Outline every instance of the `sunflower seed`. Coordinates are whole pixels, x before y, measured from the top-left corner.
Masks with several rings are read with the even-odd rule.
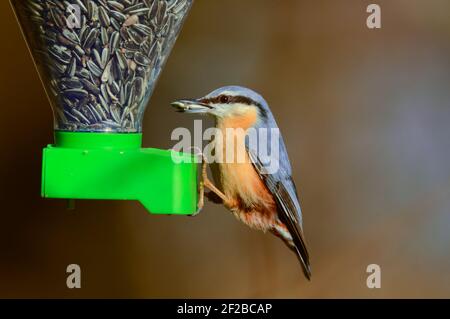
[[[102,116],[92,104],[88,104],[87,107],[88,109],[95,118],[96,120],[96,122],[101,121],[104,119]]]
[[[92,29],[88,34],[83,44],[83,46],[85,49],[89,49],[90,48],[94,45],[96,40],[98,36],[98,30],[94,29]]]
[[[116,32],[113,32],[110,38],[110,51],[113,52],[114,50],[119,48],[120,35],[119,32],[115,31]]]
[[[103,49],[101,59],[101,63],[102,67],[105,67],[110,57],[110,52],[108,48],[107,47]]]
[[[125,8],[123,4],[119,2],[115,1],[107,1],[108,5],[112,8],[118,11],[123,11]]]
[[[97,21],[99,18],[98,8],[97,4],[93,1],[92,0],[88,2],[88,16],[91,21]]]
[[[105,46],[109,43],[109,38],[107,29],[104,27],[102,27],[101,30],[101,35],[102,45]]]
[[[73,78],[75,76],[77,65],[77,61],[75,57],[71,59],[70,65],[67,70],[67,75],[71,78]]]
[[[96,62],[103,70],[104,66],[102,62],[102,57],[101,57],[99,52],[98,50],[94,48],[92,51],[93,54]]]
[[[119,105],[116,103],[112,103],[110,107],[110,113],[113,119],[116,123],[120,123],[121,120],[120,109]]]
[[[121,51],[117,50],[115,53],[118,64],[120,68],[120,69],[125,70],[127,67],[127,62],[126,58]]]
[[[82,78],[81,77],[80,81],[84,88],[89,92],[95,95],[96,95],[100,94],[100,90],[97,85],[96,85],[89,80]]]
[[[101,95],[105,102],[109,103],[110,102],[109,93],[108,95],[106,84],[102,83],[100,87],[101,93]]]
[[[103,27],[107,27],[109,26],[111,22],[108,14],[105,8],[104,7],[100,7],[99,10],[99,15],[100,21]]]
[[[108,81],[110,78],[111,71],[112,59],[106,66],[101,76],[101,80],[103,83],[108,82]]]
[[[87,63],[87,66],[90,71],[94,76],[98,77],[102,76],[102,72],[101,68],[98,67],[96,63],[91,60],[90,59]]]
[[[141,34],[141,35],[146,36],[150,35],[152,33],[152,29],[151,28],[147,26],[142,24],[137,24],[137,23],[133,25],[133,28]]]
[[[79,79],[75,77],[70,77],[72,78],[62,78],[60,84],[64,87],[70,89],[81,89],[83,86]]]
[[[127,18],[127,16],[119,11],[111,10],[110,13],[111,16],[119,22],[122,23],[124,23]]]
[[[101,106],[100,104],[95,104],[94,106],[97,112],[97,113],[101,115],[101,119],[104,120],[108,119],[107,118],[107,116],[104,110]]]
[[[138,64],[143,66],[147,66],[151,63],[150,59],[143,54],[139,52],[136,52],[134,57],[134,61]]]
[[[76,118],[81,122],[85,122],[86,124],[90,124],[90,122],[88,118],[83,114],[81,112],[74,108],[75,109],[71,109],[72,115]]]
[[[88,96],[88,92],[86,90],[80,89],[66,89],[68,90],[64,90],[63,93],[66,97],[70,98],[74,98],[79,100],[84,99]]]

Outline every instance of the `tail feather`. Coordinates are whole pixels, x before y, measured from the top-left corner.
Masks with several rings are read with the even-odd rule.
[[[309,258],[309,256],[306,245],[303,240],[301,236],[298,236],[295,240],[285,225],[278,225],[273,229],[272,233],[281,239],[296,255],[302,267],[303,272],[305,276],[308,280],[311,280],[312,273]]]

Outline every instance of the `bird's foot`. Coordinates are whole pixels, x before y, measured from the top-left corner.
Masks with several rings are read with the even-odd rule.
[[[200,181],[199,186],[199,199],[197,205],[197,213],[201,211],[204,206],[204,200],[205,194],[204,189],[204,185],[203,181]]]

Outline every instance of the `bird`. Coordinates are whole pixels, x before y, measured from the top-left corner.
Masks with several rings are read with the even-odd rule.
[[[237,145],[244,145],[243,160],[237,161],[237,156],[232,157],[231,161],[217,161],[210,164],[214,182],[209,179],[206,172],[206,161],[203,156],[202,167],[202,176],[200,185],[199,208],[203,207],[204,202],[203,196],[216,203],[221,203],[241,221],[251,228],[271,233],[278,237],[296,254],[306,278],[311,280],[311,268],[308,250],[304,237],[302,216],[297,189],[292,176],[292,170],[288,155],[282,135],[266,132],[279,132],[278,126],[267,102],[260,94],[250,89],[239,86],[226,86],[215,90],[203,97],[194,99],[181,99],[170,103],[178,112],[208,115],[213,117],[216,129],[222,133],[220,138],[215,137],[213,143],[213,149],[215,153],[237,152]],[[269,169],[267,161],[258,151],[258,143],[251,143],[249,131],[255,132],[257,141],[263,140],[273,157],[278,163],[276,170]],[[278,152],[273,152],[270,137],[277,138]],[[210,189],[208,193],[204,193],[204,188]]]

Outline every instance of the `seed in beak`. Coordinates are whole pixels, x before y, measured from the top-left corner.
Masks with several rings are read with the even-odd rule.
[[[206,104],[200,102],[196,100],[179,100],[172,103],[170,104],[174,107],[180,112],[195,113],[207,113],[212,107]]]

